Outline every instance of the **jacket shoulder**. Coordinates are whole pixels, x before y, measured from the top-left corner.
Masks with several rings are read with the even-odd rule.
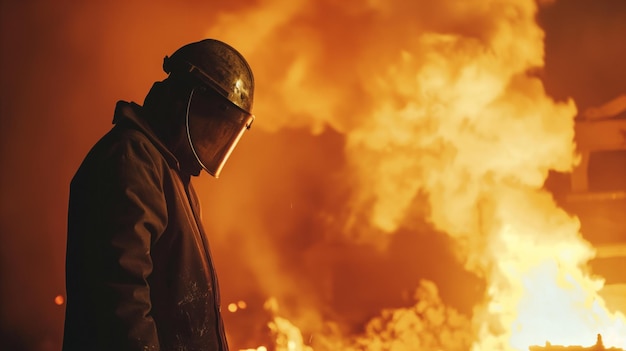
[[[139,173],[144,173],[148,171],[153,174],[162,176],[165,169],[169,168],[166,158],[145,133],[140,130],[128,126],[120,125],[116,125],[95,144],[85,157],[74,178],[91,175],[93,176],[100,175],[119,176],[120,174]]]

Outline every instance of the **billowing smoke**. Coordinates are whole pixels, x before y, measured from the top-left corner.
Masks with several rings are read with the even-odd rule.
[[[337,260],[328,242],[369,243],[384,250],[392,240],[387,236],[418,225],[426,218],[433,232],[441,231],[453,239],[450,248],[467,270],[489,282],[484,310],[477,310],[478,347],[502,349],[521,346],[541,336],[533,330],[520,344],[509,344],[521,292],[516,281],[545,260],[556,260],[564,272],[584,264],[593,254],[590,246],[580,237],[577,220],[556,206],[549,193],[542,189],[550,171],[569,172],[577,161],[574,140],[574,117],[577,111],[573,100],[557,102],[547,94],[538,73],[544,65],[544,33],[536,21],[537,5],[531,0],[512,1],[444,2],[372,2],[348,5],[331,2],[261,2],[235,14],[222,15],[207,32],[240,41],[249,54],[258,79],[258,102],[255,108],[261,128],[270,132],[285,128],[310,130],[315,136],[336,133],[344,142],[320,155],[292,149],[281,151],[293,157],[294,151],[308,167],[339,175],[340,183],[325,182],[324,192],[347,192],[343,202],[308,208],[294,220],[261,212],[274,222],[291,223],[291,235],[314,236],[313,242],[295,250],[305,263],[289,261],[283,250],[294,250],[288,245],[266,242],[276,227],[264,225],[253,213],[240,231],[257,232],[260,237],[242,239],[265,291],[284,300],[300,299],[285,312],[307,330],[324,319],[323,290],[314,285],[337,285],[333,271],[311,273],[312,267]],[[284,181],[282,187],[312,187],[318,174],[311,172]],[[301,221],[308,213],[329,220],[328,227]],[[281,199],[300,208],[309,198]],[[280,196],[274,189],[257,197],[264,201]],[[266,169],[281,174],[279,162]],[[554,254],[555,242],[564,249]]]

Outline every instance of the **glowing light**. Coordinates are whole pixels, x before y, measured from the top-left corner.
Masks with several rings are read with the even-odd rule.
[[[247,305],[245,301],[240,301],[236,302],[235,304],[235,302],[228,304],[227,308],[229,312],[233,312],[232,313],[236,312],[240,309],[246,309],[247,307]]]
[[[60,295],[57,295],[54,299],[54,303],[59,306],[64,304],[64,296]]]

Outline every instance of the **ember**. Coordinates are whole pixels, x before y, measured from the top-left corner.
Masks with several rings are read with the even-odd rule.
[[[623,349],[611,347],[612,348],[605,348],[602,341],[602,336],[598,333],[596,344],[590,347],[574,346],[554,346],[547,342],[545,347],[539,346],[530,346],[529,351],[562,351],[564,350],[569,351],[602,351],[607,350],[614,351],[624,351]]]

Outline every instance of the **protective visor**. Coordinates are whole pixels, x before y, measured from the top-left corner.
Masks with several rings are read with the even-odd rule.
[[[208,89],[194,88],[191,92],[187,107],[186,122],[187,134],[191,148],[200,165],[211,175],[217,178],[230,155],[238,143],[245,130],[250,128],[254,120],[254,116],[238,107],[221,95]]]

